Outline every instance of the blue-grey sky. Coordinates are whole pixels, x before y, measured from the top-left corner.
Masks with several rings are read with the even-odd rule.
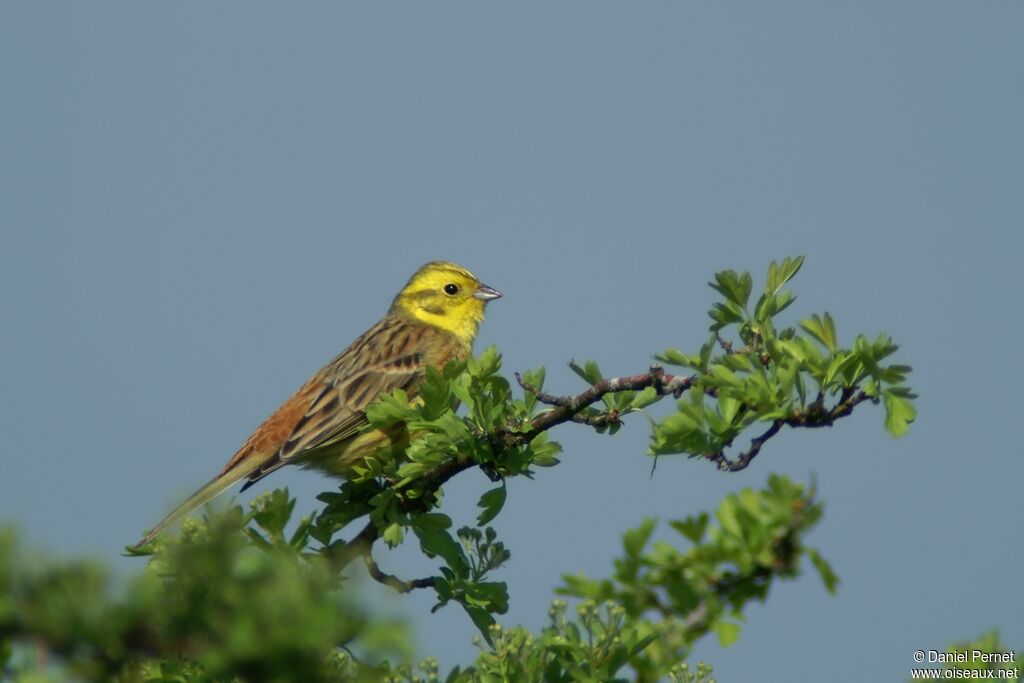
[[[721,474],[704,462],[662,459],[652,480],[642,417],[612,440],[570,425],[555,433],[567,449],[562,466],[513,483],[499,529],[514,555],[506,571],[513,607],[504,622],[540,626],[561,573],[609,574],[621,531],[648,515],[673,519],[714,506],[726,492],[762,484],[770,471],[817,480],[827,514],[812,538],[843,579],[835,598],[812,575],[774,589],[767,603],[749,610],[740,642],[724,651],[711,641],[698,648],[723,680],[904,680],[916,649],[933,649],[997,626],[1011,645],[1023,646],[1019,491],[1024,472],[1019,432],[1021,320],[1017,295],[1024,210],[1024,5],[1017,1],[844,3],[327,3],[3,3],[0,18],[0,520],[18,523],[33,543],[58,553],[92,553],[129,572],[140,564],[117,554],[182,496],[214,474],[255,426],[306,377],[379,317],[410,273],[427,259],[455,259],[507,295],[490,307],[477,347],[498,343],[509,371],[548,365],[550,389],[578,389],[564,362],[593,357],[609,373],[639,372],[666,345],[694,349],[706,337],[710,274],[724,267],[762,271],[770,259],[805,253],[793,315],[831,310],[842,334],[890,332],[903,346],[899,359],[913,364],[921,417],[902,441],[884,435],[880,410],[867,407],[831,430],[783,434],[742,474]],[[415,621],[422,653],[435,653],[446,667],[470,659],[473,626],[456,607],[431,616],[426,595],[388,603]],[[468,472],[450,486],[447,505],[458,520],[470,521],[486,479]],[[308,512],[327,483],[315,474],[283,470],[265,483],[290,487]]]

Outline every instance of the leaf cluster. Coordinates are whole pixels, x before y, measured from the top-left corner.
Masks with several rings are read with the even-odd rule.
[[[753,276],[728,270],[717,273],[710,285],[721,297],[708,312],[712,321],[709,338],[694,355],[672,347],[655,356],[661,362],[695,371],[694,382],[676,404],[676,411],[662,419],[653,427],[650,450],[653,455],[679,453],[708,458],[727,469],[741,469],[781,427],[827,427],[848,414],[862,401],[884,402],[886,428],[893,436],[905,435],[916,416],[911,389],[905,383],[911,367],[886,361],[900,348],[886,334],[871,338],[860,334],[846,347],[840,343],[834,319],[829,313],[814,314],[789,327],[780,323],[778,316],[797,300],[786,286],[799,271],[804,259],[799,257],[771,263],[758,301],[752,302]],[[751,449],[732,462],[724,453],[740,436],[759,422],[770,426],[772,431],[751,441]]]
[[[29,638],[46,644],[68,674],[88,680],[164,681],[304,680],[330,682],[354,680],[441,680],[437,661],[428,659],[416,670],[406,663],[409,648],[399,624],[372,618],[353,602],[348,583],[331,570],[329,555],[311,548],[310,518],[291,521],[295,500],[281,490],[259,497],[245,515],[238,506],[188,522],[180,539],[163,539],[150,549],[147,570],[123,595],[111,591],[105,571],[86,562],[48,563],[45,570],[29,568],[15,551],[11,535],[4,536],[0,564],[0,648],[7,652],[12,673],[24,665],[9,644]],[[810,557],[832,589],[835,579],[817,553],[803,547],[802,539],[821,516],[812,492],[781,477],[772,477],[764,490],[744,490],[724,500],[712,518],[705,513],[669,523],[689,548],[653,540],[654,520],[648,520],[622,537],[623,552],[610,579],[595,580],[568,575],[559,593],[579,600],[574,611],[560,599],[549,610],[549,625],[537,632],[488,624],[475,663],[448,671],[446,682],[520,680],[589,681],[638,680],[709,681],[710,669],[702,664],[694,671],[684,664],[693,642],[712,631],[725,643],[736,639],[735,625],[749,600],[763,600],[773,580],[798,576],[801,558]],[[509,557],[490,529],[465,528],[458,532],[459,549],[437,549],[449,565],[464,563],[467,577],[480,580]],[[456,598],[472,606],[478,595],[472,593]],[[484,595],[487,605],[500,598]]]
[[[284,490],[258,498],[247,515],[237,506],[203,521],[188,519],[179,538],[161,540],[147,551],[152,554],[145,572],[127,586],[117,587],[104,567],[85,561],[33,560],[20,549],[10,531],[0,536],[0,643],[6,644],[12,670],[23,668],[11,643],[36,642],[59,669],[77,680],[114,681],[331,681],[334,664],[324,653],[339,651],[359,634],[361,648],[372,657],[409,656],[409,641],[401,624],[369,619],[348,593],[340,590],[339,577],[325,563],[307,555],[301,529],[287,539],[282,533],[295,503]]]
[[[557,591],[563,595],[617,605],[623,609],[628,621],[652,638],[650,644],[629,661],[639,680],[659,681],[675,663],[686,659],[695,640],[714,632],[724,647],[738,639],[743,611],[751,601],[764,601],[774,581],[794,579],[801,574],[804,558],[817,570],[829,592],[834,592],[839,580],[817,550],[804,546],[803,538],[821,518],[822,510],[813,490],[773,474],[763,490],[746,488],[723,499],[713,516],[703,513],[668,522],[669,528],[689,547],[684,550],[667,540],[655,540],[656,522],[649,518],[623,535],[623,555],[616,560],[613,576],[598,581],[580,574],[563,576],[564,585]]]
[[[639,412],[662,398],[652,385],[640,390],[625,389],[604,393],[600,396],[601,408],[589,406],[583,408],[573,416],[572,420],[593,426],[596,432],[602,434],[606,432],[610,435],[616,434],[623,425],[622,418],[631,413]],[[569,363],[570,369],[593,387],[599,385],[605,378],[596,362],[589,359],[581,365],[573,361]]]

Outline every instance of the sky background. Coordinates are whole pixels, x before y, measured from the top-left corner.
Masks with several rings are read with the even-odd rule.
[[[183,496],[216,472],[256,425],[313,372],[379,317],[410,273],[428,259],[455,260],[506,294],[490,308],[476,348],[498,343],[508,372],[547,365],[549,389],[570,393],[581,386],[564,365],[570,359],[596,359],[608,375],[639,372],[667,345],[693,350],[705,339],[712,272],[729,267],[762,273],[770,260],[804,253],[791,319],[829,309],[843,338],[886,331],[903,345],[898,360],[912,364],[920,417],[909,436],[896,441],[883,433],[882,410],[866,406],[831,430],[782,433],[744,473],[725,474],[702,462],[663,458],[652,479],[643,417],[611,440],[570,424],[554,432],[566,448],[562,466],[510,484],[508,506],[496,525],[514,556],[496,578],[508,581],[513,604],[503,623],[540,627],[562,573],[608,576],[622,531],[649,515],[669,520],[714,507],[725,493],[762,484],[773,470],[803,481],[815,475],[827,514],[810,538],[843,578],[836,598],[812,575],[774,588],[768,601],[749,610],[739,643],[724,651],[711,639],[696,650],[722,680],[905,680],[916,649],[937,649],[997,626],[1010,646],[1023,647],[1020,409],[1022,319],[1018,294],[1024,208],[1024,3],[928,1],[845,3],[384,3],[2,3],[0,14],[0,521],[18,524],[32,544],[56,553],[96,555],[128,574],[142,565],[118,554]],[[473,626],[456,606],[431,616],[426,594],[407,599],[375,598],[416,623],[421,654],[437,654],[446,668],[471,659]],[[451,483],[446,510],[467,524],[488,481],[469,472]],[[315,474],[284,469],[266,484],[289,487],[306,513],[328,484]],[[402,570],[402,555],[384,558],[385,569]]]

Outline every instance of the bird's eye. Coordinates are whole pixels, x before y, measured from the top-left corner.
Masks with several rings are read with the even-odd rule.
[[[449,295],[453,296],[457,294],[459,290],[458,286],[452,283],[444,285],[444,292]]]

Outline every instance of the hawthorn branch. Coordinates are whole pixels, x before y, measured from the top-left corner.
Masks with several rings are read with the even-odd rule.
[[[582,414],[578,413],[569,418],[573,422],[582,424],[596,428],[600,428],[612,425],[622,425],[621,416],[617,410],[612,410],[604,413],[590,414]]]
[[[533,395],[539,401],[548,405],[567,407],[571,404],[572,397],[566,397],[558,396],[545,392],[537,386],[527,382],[519,372],[514,372],[515,376],[518,383],[523,389]]]
[[[356,536],[346,542],[332,543],[328,550],[328,557],[332,567],[339,572],[346,567],[357,557],[369,553],[373,545],[378,538],[380,533],[373,521],[371,519]]]
[[[595,383],[587,390],[575,396],[563,397],[551,395],[524,381],[518,372],[515,376],[520,385],[540,401],[553,407],[534,418],[530,429],[524,432],[504,432],[507,445],[518,445],[528,442],[542,432],[573,419],[580,411],[596,402],[606,395],[623,391],[635,391],[653,387],[660,396],[673,395],[677,398],[694,384],[697,376],[668,375],[660,366],[653,365],[649,372],[635,375],[603,379]]]
[[[328,552],[329,561],[334,570],[339,572],[349,565],[355,558],[361,556],[369,574],[374,580],[395,590],[400,593],[408,593],[415,589],[433,587],[436,581],[436,577],[429,577],[405,581],[380,569],[372,553],[372,547],[380,536],[380,531],[371,519],[350,541],[332,544]]]
[[[745,469],[758,454],[765,443],[777,434],[785,424],[785,420],[774,420],[770,427],[759,436],[752,439],[750,447],[734,459],[729,459],[721,450],[707,456],[710,461],[715,462],[719,470],[734,472]]]
[[[723,350],[726,355],[731,355],[733,352],[733,343],[725,339],[720,332],[716,332],[716,339],[719,345]]]
[[[750,447],[731,460],[722,450],[705,456],[717,465],[719,470],[734,472],[745,469],[759,453],[765,443],[779,433],[784,425],[796,428],[820,428],[833,426],[836,420],[851,414],[857,405],[869,400],[877,403],[877,398],[873,398],[863,391],[858,391],[856,387],[846,387],[842,391],[835,405],[830,409],[825,408],[823,395],[819,394],[815,401],[805,409],[794,413],[788,417],[774,420],[766,431],[751,440]]]
[[[369,574],[374,580],[395,590],[400,593],[408,593],[417,588],[422,588],[433,587],[436,581],[436,577],[430,577],[408,581],[404,581],[396,576],[382,571],[373,557],[371,550],[367,546],[362,554],[365,565]]]

